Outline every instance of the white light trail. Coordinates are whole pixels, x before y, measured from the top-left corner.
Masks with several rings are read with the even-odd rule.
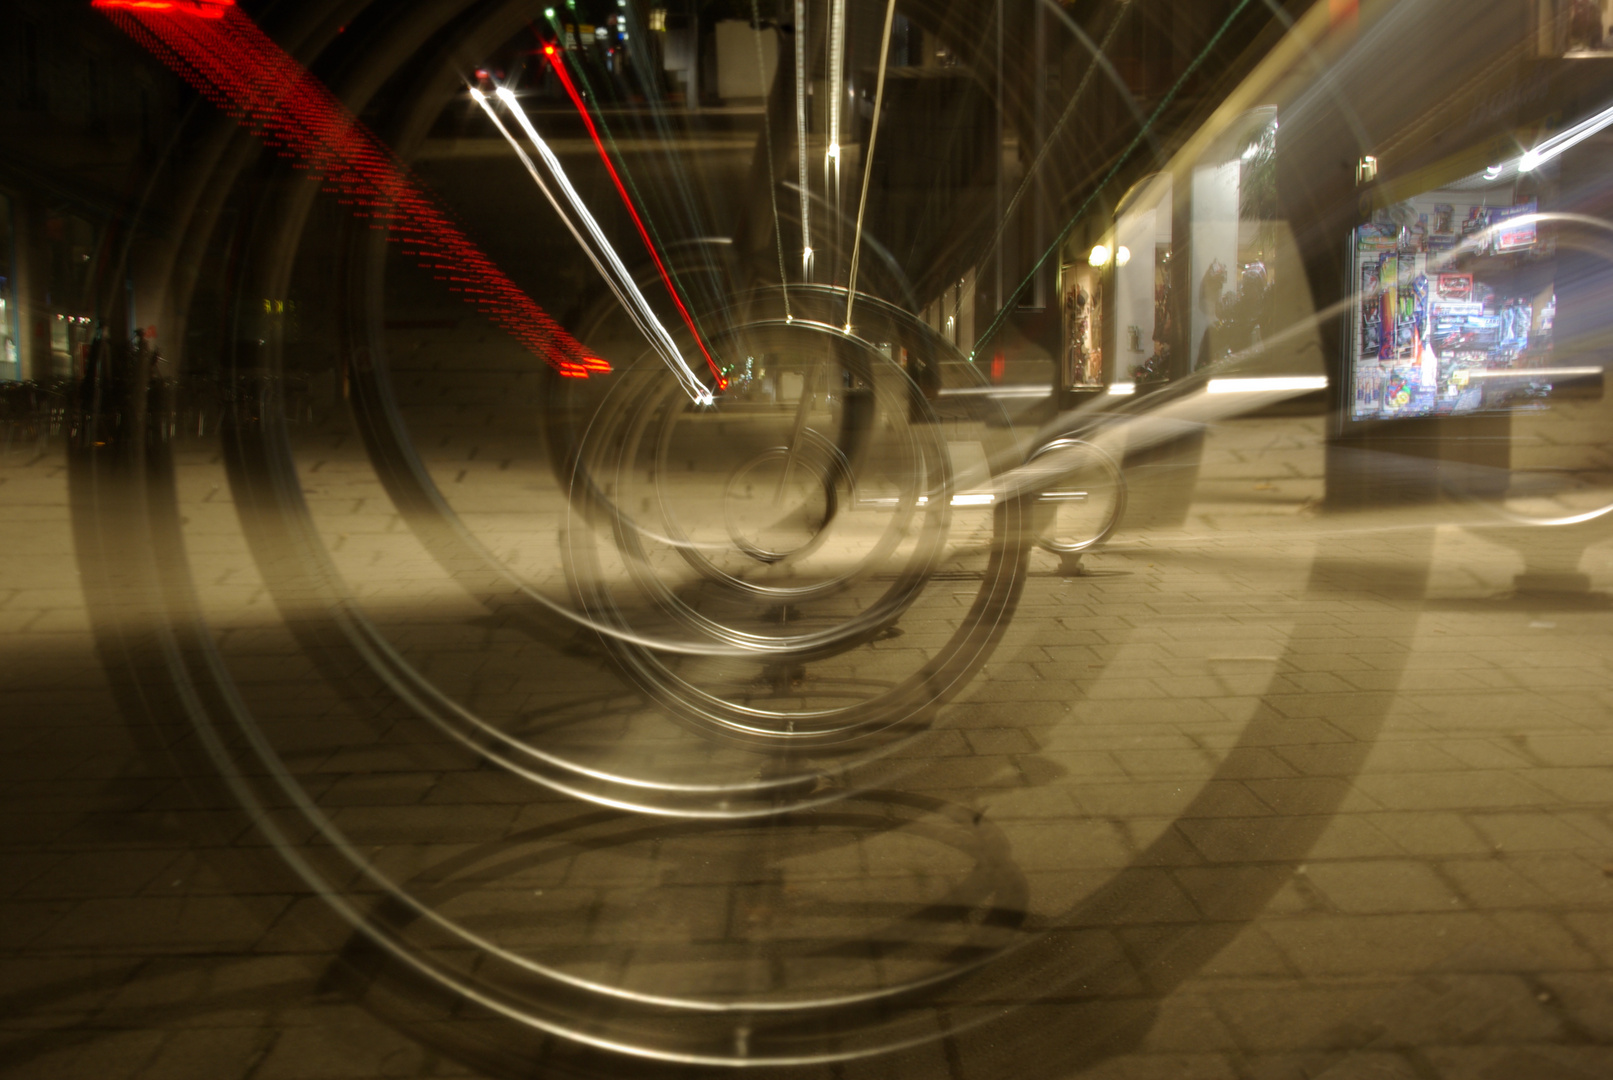
[[[1111,384],[1107,391],[1109,395],[1121,396],[1134,395],[1136,388],[1134,382],[1116,382]]]
[[[1519,172],[1528,172],[1580,142],[1593,136],[1613,124],[1613,106],[1598,113],[1544,140],[1537,146],[1523,154],[1518,163]]]
[[[567,213],[524,149],[502,121],[483,92],[472,86],[470,93],[512,147],[530,175],[566,225],[629,314],[696,404],[710,404],[711,396],[684,359],[671,336],[657,317],[564,172],[558,159],[530,122],[513,91],[506,87],[499,87],[495,95],[509,111],[533,145],[570,205],[572,214]],[[589,235],[584,237],[577,227],[578,220]]]
[[[967,493],[950,496],[949,505],[954,506],[981,506],[993,504],[996,498],[995,493]],[[872,505],[898,505],[901,500],[892,498],[865,500]],[[916,503],[921,506],[927,506],[930,500],[928,496],[919,496]]]
[[[803,250],[803,278],[810,282],[811,244],[809,179],[807,156],[807,116],[806,51],[808,26],[806,0],[795,0],[795,53],[796,119],[798,142],[798,174],[800,193],[801,227]]]
[[[837,211],[839,206],[839,179],[841,100],[844,83],[845,39],[845,0],[831,0],[830,25],[828,48],[828,110],[827,152],[825,162],[826,197]],[[838,241],[839,233],[838,227],[835,236]]]
[[[888,0],[885,16],[877,74],[873,116],[863,157],[864,172],[856,217],[854,239],[849,265],[847,289],[847,301],[844,328],[846,333],[852,333],[852,309],[855,297],[864,218],[876,143],[879,130],[888,60],[888,53],[894,18],[895,0]]]
[[[1325,376],[1307,377],[1270,377],[1224,378],[1209,380],[1206,391],[1211,394],[1288,392],[1325,389],[1329,383]]]

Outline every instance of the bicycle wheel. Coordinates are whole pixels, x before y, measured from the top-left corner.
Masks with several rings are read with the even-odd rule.
[[[1126,481],[1118,464],[1103,450],[1079,439],[1065,437],[1051,441],[1036,449],[1027,460],[1030,471],[1046,471],[1046,477],[1030,481],[1036,492],[1033,526],[1038,547],[1062,556],[1077,555],[1097,547],[1113,534],[1123,518],[1126,502]]]
[[[704,654],[634,646],[625,635],[605,638],[620,669],[671,715],[710,733],[756,747],[828,746],[911,725],[940,705],[982,659],[1018,592],[1026,553],[1022,506],[960,491],[952,460],[954,446],[988,447],[1001,440],[999,428],[959,418],[944,426],[932,411],[914,412],[916,389],[889,352],[938,348],[922,326],[886,319],[878,328],[896,341],[879,345],[800,317],[750,323],[734,332],[792,393],[787,400],[691,406],[656,369],[632,373],[604,404],[578,458],[573,491],[591,493],[599,527],[571,532],[567,565],[584,610],[606,625],[651,630],[651,638],[692,635],[711,644]],[[721,484],[687,483],[688,477],[717,476]],[[928,644],[896,643],[910,630]]]

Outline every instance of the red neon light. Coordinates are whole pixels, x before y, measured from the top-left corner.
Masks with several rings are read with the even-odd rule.
[[[614,185],[682,318],[693,337],[716,381],[718,390],[726,390],[728,382],[709,352],[693,320],[675,286],[637,210],[615,168],[604,146],[589,112],[567,72],[563,60],[553,45],[546,45],[544,49],[574,106],[581,116]]]
[[[449,215],[378,138],[358,121],[325,87],[266,36],[228,0],[92,0],[120,26],[272,150],[319,177],[322,188],[373,228],[386,230],[389,240],[490,319],[563,375],[586,378],[590,371],[610,371],[609,363],[587,353],[583,346],[527,296],[460,230]]]

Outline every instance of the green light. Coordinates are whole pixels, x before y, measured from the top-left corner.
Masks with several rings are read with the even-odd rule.
[[[545,8],[544,13],[545,17],[552,20],[555,16],[555,10],[552,8]]]

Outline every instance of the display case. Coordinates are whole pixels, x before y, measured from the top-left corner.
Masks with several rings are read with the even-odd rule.
[[[1553,363],[1557,265],[1554,229],[1541,216],[1533,178],[1511,167],[1495,167],[1380,208],[1356,229],[1349,243],[1354,300],[1347,356],[1351,359],[1348,416],[1354,422],[1480,413],[1545,399],[1563,384],[1584,380],[1585,374]]]
[[[1059,362],[1059,385],[1066,391],[1096,390],[1104,386],[1104,288],[1103,269],[1110,256],[1108,247],[1100,244],[1085,263],[1067,262],[1060,266],[1059,287],[1061,323],[1061,352]]]

